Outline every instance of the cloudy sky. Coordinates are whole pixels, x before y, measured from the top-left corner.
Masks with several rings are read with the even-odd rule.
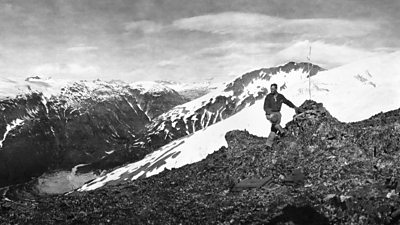
[[[49,76],[56,78],[89,79],[119,79],[128,81],[149,80],[201,81],[212,78],[217,82],[258,68],[272,66],[290,61],[305,61],[309,47],[312,46],[312,62],[327,68],[335,67],[362,58],[400,50],[400,1],[394,0],[187,0],[0,0],[0,77],[25,77],[34,75]]]

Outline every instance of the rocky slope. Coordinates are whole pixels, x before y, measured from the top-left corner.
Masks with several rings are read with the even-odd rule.
[[[5,224],[23,223],[40,224],[128,224],[311,224],[398,224],[400,217],[399,179],[400,139],[400,109],[376,115],[366,120],[354,123],[343,123],[334,118],[322,105],[312,101],[306,101],[302,106],[305,112],[296,116],[287,126],[289,134],[277,140],[272,149],[266,151],[265,144],[266,140],[243,131],[231,131],[226,136],[229,148],[222,148],[200,162],[172,170],[167,170],[155,176],[105,187],[94,191],[29,200],[8,200],[4,198],[1,202],[0,223]],[[242,190],[235,188],[238,182],[248,178],[263,178],[271,176],[273,180],[262,187]]]
[[[145,127],[155,117],[177,105],[187,101],[173,90],[159,85],[155,85],[139,83],[129,84],[121,82],[83,81],[70,84],[61,89],[59,93],[47,96],[41,92],[34,91],[12,98],[6,98],[0,101],[0,134],[3,138],[0,143],[0,187],[6,185],[27,181],[31,178],[52,170],[69,169],[78,164],[95,162],[115,152],[122,155],[129,160],[136,160],[143,157],[145,153],[138,151],[133,154],[125,152],[139,135],[145,132]],[[33,79],[37,83],[39,78]]]

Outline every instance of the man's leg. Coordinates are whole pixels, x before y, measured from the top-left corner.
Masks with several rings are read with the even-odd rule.
[[[282,115],[281,114],[280,112],[276,112],[275,115],[276,113],[277,120],[275,124],[272,125],[276,128],[274,129],[278,130],[280,133],[281,134],[285,134],[286,132],[282,127],[280,124]]]
[[[268,147],[272,147],[273,142],[276,136],[276,133],[271,131],[268,137],[267,136],[267,140],[266,144]]]
[[[271,130],[269,136],[268,135],[266,144],[268,147],[272,147],[273,142],[276,136],[276,134],[278,130],[276,128],[276,124],[272,123],[271,126]]]
[[[273,142],[276,136],[278,131],[282,134],[286,133],[285,132],[285,130],[280,126],[281,118],[281,113],[279,112],[274,112],[270,115],[273,116],[269,119],[268,119],[271,123],[271,131],[267,139],[266,145],[269,147],[272,147]]]
[[[286,132],[284,128],[282,128],[280,124],[276,124],[275,127],[281,134],[284,134]]]

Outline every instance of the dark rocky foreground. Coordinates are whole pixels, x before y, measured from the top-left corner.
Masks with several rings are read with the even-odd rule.
[[[400,109],[374,116],[367,120],[348,124],[342,123],[334,118],[319,104],[308,100],[302,106],[306,111],[286,125],[290,134],[277,141],[271,150],[265,150],[265,139],[251,135],[244,131],[231,131],[226,136],[229,146],[210,155],[203,161],[151,177],[100,189],[95,191],[35,199],[1,200],[0,224],[398,224],[400,217],[399,179],[400,163]],[[272,182],[259,188],[234,191],[236,183],[247,178],[263,178],[272,176]]]

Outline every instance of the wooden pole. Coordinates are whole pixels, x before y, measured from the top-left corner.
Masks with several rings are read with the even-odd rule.
[[[307,57],[308,61],[308,69],[309,75],[308,73],[309,83],[309,98],[311,101],[311,71],[310,67],[311,63],[311,44],[309,48],[309,53]]]

